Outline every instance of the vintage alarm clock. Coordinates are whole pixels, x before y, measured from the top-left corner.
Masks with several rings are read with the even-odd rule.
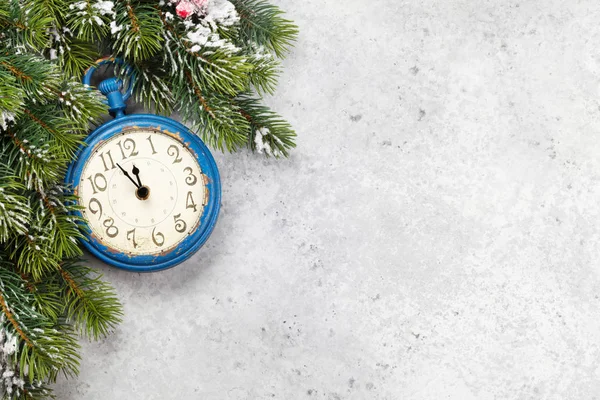
[[[214,228],[220,208],[221,188],[219,174],[215,161],[205,144],[183,125],[169,118],[147,114],[125,115],[125,100],[131,96],[134,77],[130,69],[119,59],[109,58],[101,60],[87,71],[83,81],[89,86],[97,66],[110,63],[121,64],[130,76],[127,88],[123,88],[123,81],[115,77],[103,80],[97,87],[107,98],[109,110],[116,118],[100,126],[88,136],[67,171],[66,183],[72,187],[81,207],[80,216],[85,222],[86,240],[83,245],[93,254],[108,264],[132,271],[154,271],[172,267],[190,257],[205,243]]]

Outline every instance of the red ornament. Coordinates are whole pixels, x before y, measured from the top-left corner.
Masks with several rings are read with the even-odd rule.
[[[176,7],[176,11],[177,15],[183,18],[186,18],[195,12],[195,5],[188,1],[183,0],[181,1],[180,1]]]

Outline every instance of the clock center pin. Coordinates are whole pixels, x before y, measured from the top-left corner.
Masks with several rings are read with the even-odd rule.
[[[150,192],[150,188],[149,188],[145,185],[138,188],[135,193],[136,193],[136,197],[140,200],[146,200],[149,198]]]

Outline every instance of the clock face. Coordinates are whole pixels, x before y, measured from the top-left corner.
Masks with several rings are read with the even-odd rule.
[[[141,255],[159,255],[173,250],[199,227],[202,214],[209,198],[208,179],[204,174],[193,151],[175,135],[152,128],[134,127],[112,136],[95,147],[83,166],[77,189],[83,217],[87,220],[91,236],[114,251],[134,256]]]

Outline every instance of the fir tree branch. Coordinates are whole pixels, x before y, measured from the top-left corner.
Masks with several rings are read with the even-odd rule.
[[[193,75],[195,81],[201,86],[222,93],[227,93],[233,95],[248,88],[249,78],[248,74],[253,70],[252,64],[248,63],[245,57],[237,51],[226,50],[204,46],[194,45],[190,39],[182,34],[183,28],[168,21],[164,13],[159,11],[163,25],[167,28],[165,49],[167,54],[167,59],[181,67],[172,70],[172,75],[181,77],[184,70]]]
[[[64,189],[60,186],[55,186],[49,190],[47,195],[43,198],[46,209],[50,211],[54,224],[53,240],[51,242],[51,251],[56,255],[57,259],[71,258],[81,256],[82,252],[78,244],[78,239],[84,239],[80,228],[83,221],[78,217],[76,217],[75,210],[82,208],[77,205],[75,196],[68,196],[64,194]]]
[[[58,92],[56,93],[60,107],[68,121],[72,124],[69,128],[74,132],[84,134],[88,132],[90,123],[95,124],[100,120],[100,116],[104,115],[108,113],[108,106],[101,101],[103,97],[99,91],[93,90],[74,80],[65,80],[60,84]]]
[[[277,157],[282,156],[288,156],[290,149],[295,147],[294,141],[296,134],[288,123],[267,107],[261,104],[259,100],[250,94],[244,94],[235,99],[235,101],[240,111],[250,124],[250,128],[248,138],[248,143],[252,150]]]
[[[23,82],[30,82],[32,81],[32,77],[28,75],[27,75],[22,71],[11,65],[7,62],[3,60],[0,64],[7,69],[19,80]]]
[[[249,128],[249,123],[239,112],[229,96],[208,92],[204,92],[191,74],[185,74],[187,83],[176,85],[175,97],[181,98],[179,111],[184,119],[193,123],[194,127],[206,142],[222,150],[226,149],[232,151],[244,145],[247,139],[246,133]]]
[[[112,288],[106,283],[101,280],[102,276],[90,267],[84,266],[74,261],[70,261],[63,264],[59,271],[67,289],[63,294],[66,307],[67,318],[73,322],[80,332],[91,338],[97,339],[107,335],[121,322],[122,308]]]
[[[0,67],[10,72],[16,79],[16,83],[24,90],[27,100],[35,104],[44,102],[48,97],[52,97],[52,92],[57,90],[58,85],[60,78],[60,72],[54,66],[38,56],[24,55],[5,55],[0,57]]]
[[[283,58],[293,44],[298,34],[298,28],[289,20],[282,17],[283,12],[277,7],[263,0],[230,0],[235,5],[240,17],[240,37],[241,43],[255,43],[261,46],[264,46],[275,53],[279,58]]]
[[[205,99],[199,86],[195,83],[190,71],[185,71],[186,77],[189,84],[193,89],[195,95],[197,99],[200,103],[204,111],[212,118],[216,118],[216,117],[212,110],[208,105]]]
[[[21,194],[26,190],[17,177],[11,176],[9,170],[5,165],[0,168],[0,242],[5,242],[12,236],[22,235],[26,233],[30,222],[30,215],[27,198]]]
[[[66,13],[69,8],[68,1],[62,0],[38,0],[33,3],[34,10],[33,8],[32,12],[42,13],[48,15],[54,21],[58,21],[62,22]]]
[[[49,182],[53,182],[60,178],[61,174],[64,169],[64,161],[59,160],[51,154],[53,149],[43,138],[37,138],[31,137],[32,141],[18,137],[16,132],[21,133],[25,131],[19,127],[29,128],[28,124],[18,124],[14,129],[9,129],[5,131],[6,135],[0,139],[0,160],[12,171],[18,176],[28,189],[39,189]]]
[[[26,381],[22,388],[18,387],[15,384],[13,387],[13,392],[18,397],[14,397],[10,400],[32,400],[53,399],[57,398],[52,394],[52,390],[46,385],[40,381],[32,384]]]
[[[103,37],[108,33],[108,25],[111,20],[111,16],[115,13],[111,10],[105,10],[102,6],[101,2],[93,0],[81,0],[70,3],[69,7],[70,15],[67,20],[67,24],[73,31],[75,37],[82,41],[93,41]]]
[[[36,135],[43,137],[58,150],[57,159],[62,159],[68,162],[74,154],[83,139],[83,132],[81,132],[81,126],[77,127],[68,118],[62,117],[56,117],[54,110],[37,107],[33,108],[24,108],[24,113],[34,124],[28,124]]]
[[[5,7],[0,15],[0,31],[6,32],[6,36],[8,36],[10,47],[15,48],[22,47],[40,50],[45,47],[49,38],[48,33],[53,21],[52,17],[45,9],[43,13],[39,11],[39,4],[34,0],[6,0]]]
[[[44,275],[44,277],[38,280],[34,280],[29,276],[25,274],[22,274],[22,279],[26,282],[26,286],[32,294],[34,299],[33,302],[35,309],[53,321],[57,321],[64,316],[65,303],[62,297],[63,288],[59,283],[59,274],[56,270],[50,274]]]
[[[13,120],[21,113],[24,101],[25,95],[24,91],[17,84],[16,79],[10,72],[5,69],[0,69],[0,130],[5,129],[8,125],[9,120]]]
[[[158,53],[164,40],[162,34],[162,26],[160,18],[156,9],[150,5],[140,4],[133,5],[131,0],[125,0],[118,2],[115,6],[115,11],[116,15],[115,19],[114,40],[113,46],[115,51],[127,59],[131,59],[134,63],[149,59]]]
[[[134,66],[138,78],[134,84],[134,95],[137,102],[142,103],[145,109],[154,111],[159,114],[168,115],[172,113],[174,100],[170,84],[169,75],[161,64],[150,62],[145,62]]]
[[[58,53],[58,64],[66,77],[73,77],[77,78],[81,77],[84,71],[94,63],[100,56],[97,46],[94,42],[87,42],[77,37],[70,37],[57,33],[60,41],[57,45],[59,49],[52,49]]]
[[[54,380],[59,371],[69,374],[76,373],[78,365],[77,344],[71,332],[64,326],[54,322],[32,308],[33,295],[27,292],[19,275],[10,271],[11,265],[4,265],[0,270],[0,307],[3,316],[0,320],[3,335],[0,336],[4,344],[3,350],[10,356],[5,362],[5,366],[16,373],[21,379],[25,379],[31,384],[41,380]],[[4,383],[1,379],[0,384]]]
[[[280,64],[272,55],[263,49],[257,48],[254,44],[251,49],[247,51],[250,63],[254,66],[254,69],[249,73],[250,83],[259,95],[266,93],[270,94],[274,94],[279,74],[279,70]]]
[[[71,257],[80,256],[82,253],[77,241],[82,235],[77,222],[81,222],[72,213],[74,209],[79,207],[75,204],[73,197],[65,196],[61,187],[49,188],[47,193],[43,191],[31,194],[30,207],[33,214],[26,235],[12,237],[7,243],[11,248],[10,259],[16,261],[20,272],[30,275],[34,279],[39,280],[50,271],[59,270],[61,259]]]
[[[26,346],[33,347],[33,344],[29,338],[21,328],[7,304],[5,299],[0,290],[0,306],[4,315],[9,322],[22,340],[28,345]]]

